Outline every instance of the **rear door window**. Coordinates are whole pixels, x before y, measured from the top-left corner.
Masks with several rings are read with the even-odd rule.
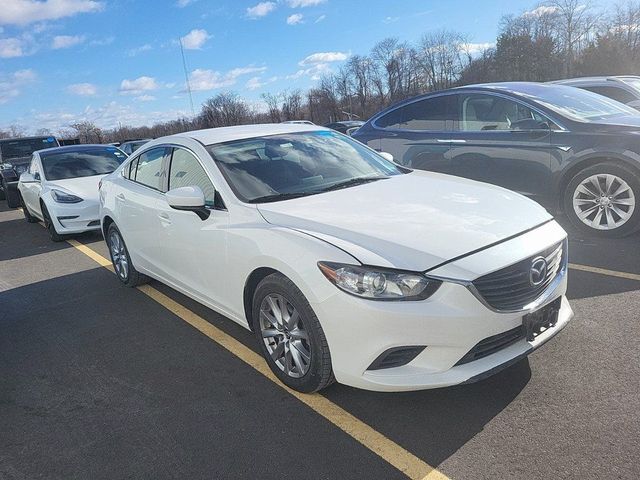
[[[167,155],[167,148],[161,147],[157,147],[149,150],[140,155],[137,159],[132,162],[130,177],[131,180],[154,189],[161,191],[163,186],[163,163]]]
[[[414,102],[399,107],[384,115],[375,122],[378,127],[393,129],[415,130],[422,131],[444,131],[448,129],[447,121],[451,121],[453,116],[452,95],[439,95]]]

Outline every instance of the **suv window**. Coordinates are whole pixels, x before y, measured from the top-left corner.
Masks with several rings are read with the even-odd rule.
[[[452,119],[451,95],[441,95],[410,103],[400,107],[388,113],[376,121],[376,125],[383,128],[416,130],[435,131],[445,131],[447,126],[446,121]]]
[[[160,147],[146,151],[142,154],[131,163],[131,169],[129,178],[134,181],[157,190],[162,190],[161,180],[162,174],[163,161],[166,155],[166,148]]]
[[[551,126],[553,124],[547,118],[523,104],[500,96],[476,93],[458,94],[457,121],[459,131],[499,131],[510,130],[513,123],[524,120],[535,120],[541,122],[545,122]]]
[[[624,89],[619,87],[607,86],[591,86],[587,87],[581,87],[581,88],[607,97],[625,104],[627,104],[635,100],[639,100],[632,93]]]
[[[181,148],[174,148],[173,150],[169,172],[169,180],[168,189],[190,186],[198,186],[203,191],[205,199],[205,205],[209,207],[214,207],[215,199],[215,191],[212,183],[204,169],[198,160],[193,154],[186,150]]]

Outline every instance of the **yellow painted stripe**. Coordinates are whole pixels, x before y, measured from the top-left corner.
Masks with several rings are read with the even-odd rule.
[[[631,273],[616,271],[602,268],[570,263],[569,266],[571,269],[589,272],[604,275],[633,280],[640,281],[640,275]]]
[[[184,321],[211,339],[316,412],[413,480],[448,480],[447,476],[442,473],[336,404],[320,394],[303,394],[287,387],[275,376],[261,356],[190,310],[149,285],[141,285],[138,289]],[[74,240],[68,240],[68,243],[101,265],[113,271],[111,262],[101,255],[88,247]]]

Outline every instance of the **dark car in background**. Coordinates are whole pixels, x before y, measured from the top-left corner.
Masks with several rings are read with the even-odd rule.
[[[51,136],[35,136],[33,137],[9,138],[0,140],[0,200],[6,198],[8,206],[14,208],[18,207],[20,203],[17,187],[17,183],[20,175],[28,169],[32,156],[33,152],[44,149],[59,146],[58,140]]]
[[[365,122],[358,120],[349,120],[343,121],[334,122],[324,125],[326,127],[342,133],[346,134],[348,130],[350,130],[354,128],[358,128],[364,124]]]
[[[575,87],[590,91],[607,97],[630,106],[640,111],[640,76],[601,76],[599,77],[589,77],[575,78],[555,81],[550,83]]]
[[[124,142],[119,145],[120,150],[124,151],[128,155],[130,155],[139,148],[146,143],[152,139],[139,139],[137,140],[129,140]]]
[[[594,93],[568,86],[522,82],[466,86],[417,97],[394,105],[374,116],[354,134],[355,138],[376,150],[391,153],[396,162],[407,167],[446,173],[499,185],[533,198],[553,212],[564,212],[575,225],[585,231],[608,236],[623,236],[640,229],[640,209],[636,201],[640,196],[640,114],[628,106]],[[474,202],[474,198],[456,199],[451,200]]]

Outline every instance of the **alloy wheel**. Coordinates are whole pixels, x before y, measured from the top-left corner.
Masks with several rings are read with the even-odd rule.
[[[266,296],[261,302],[259,323],[262,337],[271,358],[281,371],[293,378],[299,378],[305,375],[309,369],[311,360],[311,348],[308,334],[298,311],[283,295],[273,293]]]
[[[577,216],[585,225],[598,230],[612,230],[620,227],[630,219],[635,209],[635,196],[633,190],[626,181],[615,175],[606,173],[593,175],[584,179],[576,188],[573,194],[573,207]]]
[[[109,240],[110,251],[115,270],[121,279],[126,280],[128,275],[128,261],[124,243],[117,232],[113,231],[110,235]]]

